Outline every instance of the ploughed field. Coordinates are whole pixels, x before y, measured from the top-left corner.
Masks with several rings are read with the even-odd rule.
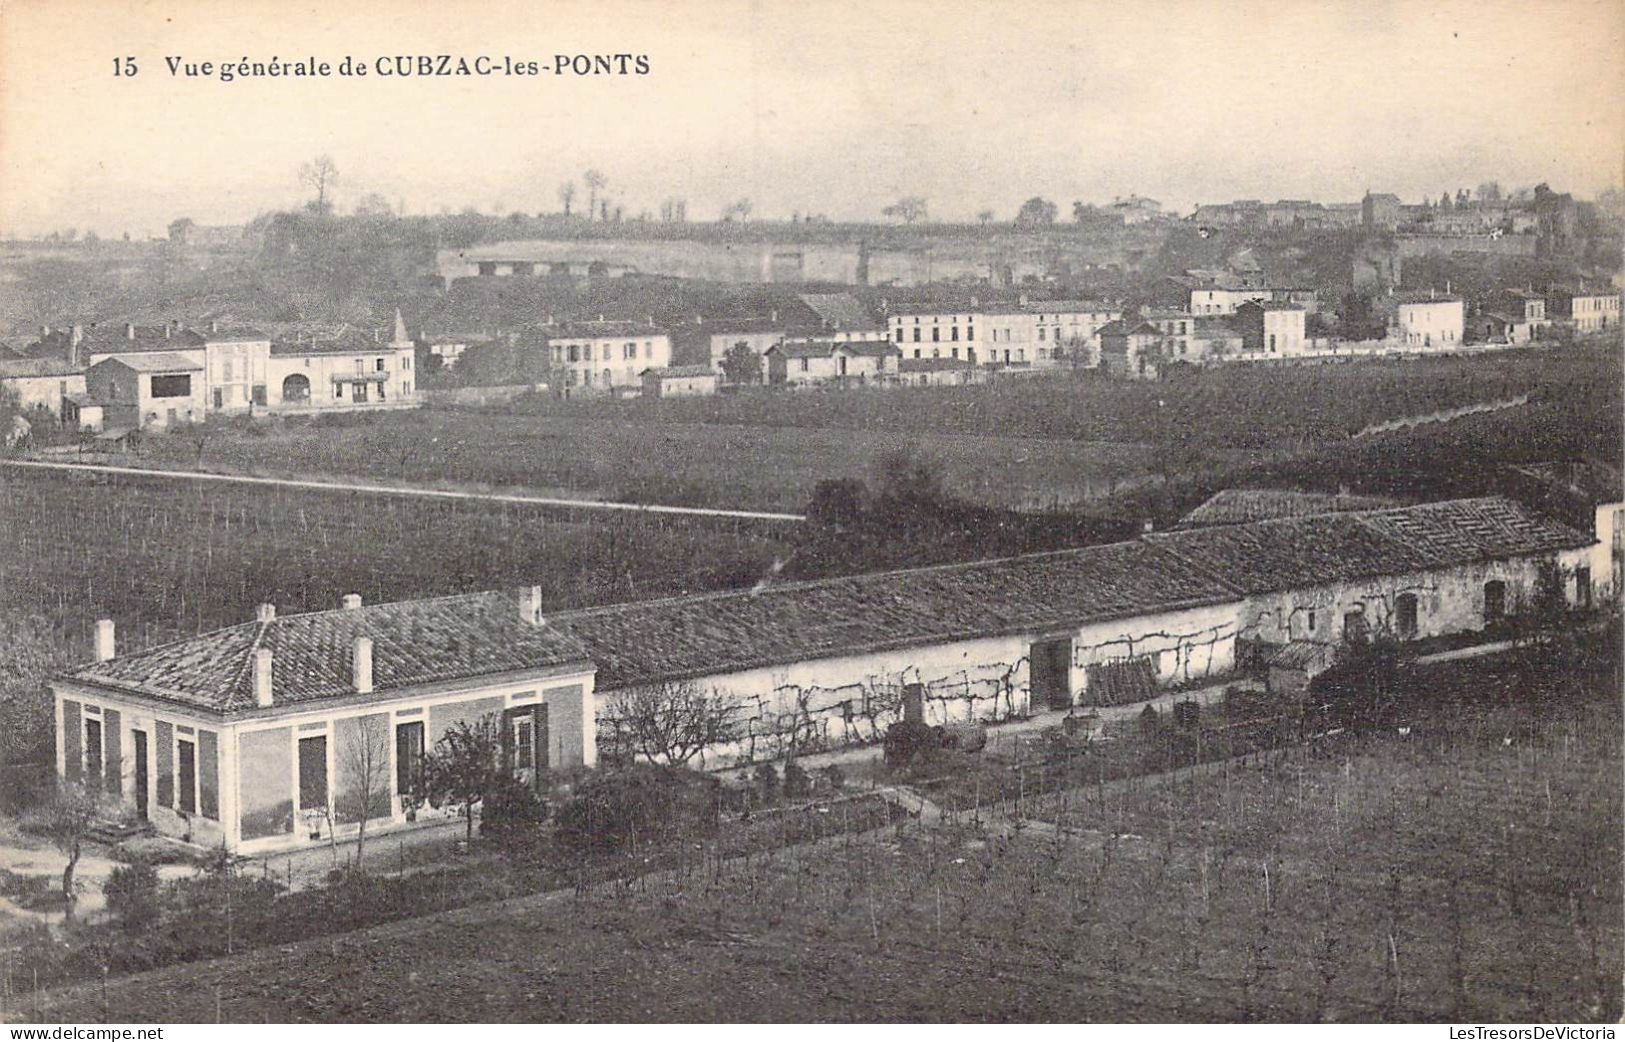
[[[1609,678],[1581,674],[1501,677],[1471,669],[1439,680],[1506,685],[1491,696],[1419,716],[1413,728],[1331,740],[1269,764],[1056,797],[1045,813],[1062,831],[1040,821],[1015,829],[893,827],[783,851],[768,858],[488,906],[136,977],[49,995],[29,1019],[84,1020],[106,1008],[127,1021],[389,1020],[936,1021],[1155,1021],[1184,1020],[1613,1021],[1621,1015],[1621,721]]]
[[[1528,394],[1535,403],[1558,399],[1591,430],[1618,420],[1620,372],[1617,356],[1596,348],[1550,348],[1485,357],[1298,367],[1231,366],[1155,383],[1105,380],[1091,373],[1054,375],[984,386],[782,393],[759,388],[711,398],[617,401],[522,400],[486,412],[438,409],[293,421],[254,431],[223,425],[199,443],[186,436],[149,438],[142,455],[161,465],[292,476],[323,474],[373,480],[570,493],[620,500],[722,508],[800,511],[819,480],[841,477],[873,478],[876,461],[896,453],[940,464],[947,492],[977,502],[1022,508],[1081,503],[1157,480],[1171,471],[1202,473],[1346,438],[1372,424]],[[1516,409],[1496,419],[1518,425]]]

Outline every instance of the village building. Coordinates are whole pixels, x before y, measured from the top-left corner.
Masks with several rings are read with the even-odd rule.
[[[699,365],[654,368],[646,369],[640,374],[643,382],[643,394],[647,397],[658,398],[681,397],[714,395],[717,391],[718,373],[708,366]]]
[[[444,815],[409,799],[422,754],[458,721],[500,720],[507,762],[533,783],[547,770],[629,755],[623,697],[651,685],[688,685],[734,707],[738,736],[705,751],[703,765],[711,768],[879,740],[909,705],[929,724],[1024,717],[1034,712],[1137,702],[1173,685],[1220,682],[1247,661],[1270,662],[1282,647],[1301,641],[1332,645],[1385,633],[1401,641],[1483,630],[1550,589],[1567,604],[1590,604],[1597,540],[1508,500],[1494,497],[1201,528],[1080,549],[542,614],[540,588],[439,598],[282,617],[269,604],[241,625],[131,654],[115,656],[113,623],[97,624],[95,661],[54,680],[58,771],[116,794],[163,833],[249,853],[353,835],[362,818],[387,827]]]
[[[641,394],[643,388],[641,374],[645,369],[666,367],[672,364],[671,335],[656,326],[651,318],[645,323],[616,320],[604,320],[555,323],[550,320],[544,330],[553,368],[562,375],[561,392],[567,397],[588,394],[624,396]]]
[[[182,424],[201,422],[207,412],[203,364],[179,353],[143,352],[106,358],[90,366],[85,374],[86,392],[95,401],[103,404],[106,424],[126,429],[170,429]]]
[[[1455,349],[1462,344],[1464,333],[1464,303],[1460,297],[1430,294],[1400,297],[1396,302],[1393,336],[1405,349]]]
[[[1100,369],[1109,375],[1132,378],[1156,378],[1162,359],[1163,332],[1156,326],[1144,321],[1119,320],[1107,324],[1098,333],[1100,344]]]
[[[819,385],[843,386],[891,383],[897,378],[900,352],[886,340],[835,342],[819,341],[785,342],[770,348],[766,354],[767,382],[772,385],[803,388]]]
[[[1578,334],[1591,334],[1619,330],[1621,315],[1621,293],[1616,289],[1564,288],[1555,291],[1549,295],[1550,313],[1553,318],[1562,320]]]
[[[815,316],[815,328],[786,334],[791,339],[817,340],[839,342],[855,342],[882,341],[887,339],[887,328],[884,322],[878,319],[858,297],[849,293],[828,293],[824,294],[800,294],[797,299]]]
[[[988,382],[989,370],[966,359],[946,357],[914,358],[905,357],[898,361],[899,383],[908,386],[957,386]]]
[[[702,357],[708,360],[710,367],[718,372],[722,383],[734,382],[723,362],[732,354],[747,350],[757,363],[759,374],[754,383],[766,378],[759,372],[767,349],[785,340],[791,333],[793,327],[775,312],[764,318],[741,318],[710,320],[697,317],[695,321],[673,331],[674,343],[690,347],[686,357]]]
[[[15,394],[19,405],[24,410],[43,409],[58,417],[62,416],[64,399],[70,396],[83,394],[85,390],[85,372],[60,358],[20,358],[0,357],[0,385]]]
[[[385,340],[382,333],[348,329],[333,337],[283,340],[272,342],[266,360],[266,384],[270,409],[283,413],[396,409],[416,407],[419,401],[414,384],[416,350],[397,311],[392,338]]]
[[[1394,230],[1402,221],[1402,204],[1398,196],[1390,193],[1375,193],[1367,192],[1361,203],[1361,225],[1368,229]]]
[[[1302,355],[1306,349],[1306,311],[1298,305],[1271,301],[1262,303],[1250,301],[1240,306],[1235,315],[1235,327],[1242,336],[1244,352],[1290,357]]]

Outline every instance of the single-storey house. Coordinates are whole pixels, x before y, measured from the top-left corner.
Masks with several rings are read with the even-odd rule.
[[[95,662],[55,680],[58,770],[69,779],[94,779],[166,833],[246,851],[315,842],[356,830],[360,819],[404,825],[414,811],[405,798],[421,755],[458,722],[498,713],[517,768],[531,773],[631,755],[624,696],[653,685],[690,685],[729,704],[736,735],[704,751],[706,768],[880,739],[910,703],[930,722],[997,721],[1044,710],[1141,701],[1163,686],[1222,681],[1245,657],[1264,662],[1291,643],[1333,644],[1385,631],[1402,640],[1483,629],[1549,590],[1573,605],[1590,603],[1596,539],[1503,498],[1486,498],[1210,527],[1078,549],[542,614],[541,588],[440,598],[283,616],[266,604],[252,622],[128,655],[114,656],[112,622],[98,623]],[[1310,661],[1289,655],[1280,665],[1302,670]]]
[[[718,376],[716,371],[705,365],[653,367],[641,371],[643,396],[656,398],[712,395],[717,392]]]

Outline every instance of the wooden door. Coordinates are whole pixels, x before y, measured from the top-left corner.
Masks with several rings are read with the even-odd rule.
[[[142,820],[147,820],[149,815],[148,793],[149,789],[148,738],[145,731],[137,730],[132,732],[134,759],[134,792],[137,815]]]

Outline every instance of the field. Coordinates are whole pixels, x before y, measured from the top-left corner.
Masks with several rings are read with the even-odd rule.
[[[512,488],[694,506],[799,511],[819,480],[846,476],[873,481],[877,461],[896,453],[937,463],[949,493],[974,502],[1028,509],[1091,503],[1180,474],[1209,477],[1338,444],[1372,423],[1528,393],[1536,409],[1559,402],[1593,451],[1614,451],[1621,397],[1618,358],[1594,349],[1550,350],[1541,354],[1275,369],[1234,367],[1158,383],[1106,381],[1084,374],[963,388],[912,388],[822,393],[776,393],[759,389],[734,396],[644,402],[523,400],[482,412],[445,409],[279,423],[269,428],[219,424],[200,441],[184,436],[150,438],[142,451],[145,463],[258,474],[355,476],[457,487]],[[1520,422],[1515,412],[1497,417],[1511,426]]]
[[[7,471],[0,475],[0,628],[1,700],[22,697],[34,708],[22,735],[11,711],[6,711],[6,744],[40,739],[38,682],[50,668],[86,656],[92,624],[101,616],[115,619],[123,651],[252,619],[255,604],[271,601],[284,613],[333,608],[345,593],[359,593],[369,602],[539,583],[549,607],[577,606],[747,584],[761,575],[783,548],[771,529],[645,516],[567,514],[536,507],[176,481]]]
[[[26,1019],[154,1021],[364,1020],[785,1021],[1615,1021],[1621,1014],[1621,722],[1608,679],[1551,672],[1536,686],[1473,669],[1440,680],[1469,686],[1472,697],[1412,729],[1350,738],[1166,786],[1148,782],[1057,798],[1049,815],[1065,825],[897,827],[790,849],[768,859],[719,861],[585,892],[531,897],[437,916],[57,993]]]
[[[1088,444],[983,435],[917,436],[899,432],[739,425],[632,422],[615,411],[522,415],[456,410],[428,409],[332,422],[291,422],[253,433],[227,428],[205,440],[200,458],[203,469],[288,476],[322,474],[480,489],[523,489],[625,501],[788,512],[803,510],[817,481],[838,477],[870,477],[874,464],[890,453],[940,460],[951,491],[966,498],[1014,507],[1098,497],[1147,475],[1152,453],[1145,446]],[[153,437],[144,442],[141,462],[190,467],[199,463],[196,442],[184,437]]]

